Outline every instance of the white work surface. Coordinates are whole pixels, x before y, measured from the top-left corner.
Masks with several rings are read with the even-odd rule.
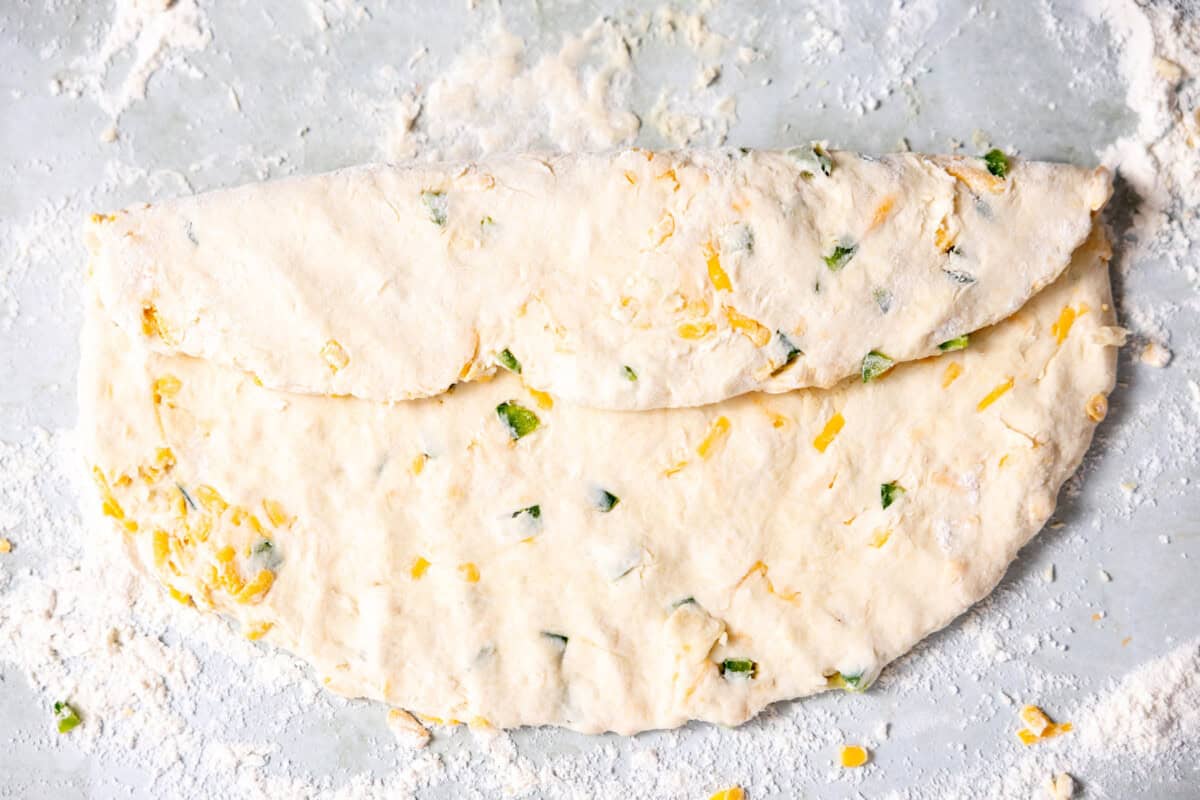
[[[407,153],[477,153],[480,119],[502,146],[614,145],[579,127],[553,79],[534,84],[554,113],[530,113],[527,98],[486,99],[493,111],[455,114],[423,95],[470,48],[494,41],[497,21],[526,42],[516,81],[603,15],[612,18],[582,40],[577,72],[585,78],[612,61],[604,37],[629,36],[632,64],[616,76],[607,103],[642,117],[638,146],[671,147],[660,98],[699,121],[694,145],[717,144],[724,119],[729,146],[780,147],[817,138],[846,149],[980,152],[995,144],[1027,157],[1095,164],[1107,146],[1138,127],[1111,29],[1091,13],[1121,2],[849,2],[680,2],[676,35],[664,33],[665,6],[587,2],[353,2],[195,2],[180,0],[138,32],[136,10],[151,3],[6,1],[0,11],[0,530],[15,548],[0,558],[0,798],[323,796],[455,797],[706,797],[736,783],[754,800],[772,798],[1049,796],[1040,784],[1053,770],[1071,768],[1085,798],[1199,798],[1200,745],[1194,739],[1139,754],[1095,749],[1082,729],[1026,749],[1015,738],[1020,704],[1033,702],[1066,721],[1125,673],[1200,636],[1200,503],[1194,494],[1200,406],[1196,255],[1185,242],[1160,257],[1133,239],[1135,194],[1120,180],[1109,217],[1118,238],[1117,309],[1135,336],[1122,352],[1118,388],[1080,476],[1065,489],[1053,524],[1026,547],[993,597],[894,665],[865,695],[832,694],[778,705],[738,730],[696,724],[675,732],[589,737],[551,729],[517,731],[495,740],[444,728],[421,754],[396,744],[379,705],[333,697],[292,659],[181,608],[161,609],[156,587],[145,587],[134,631],[156,647],[172,677],[140,691],[156,697],[152,719],[138,703],[108,719],[80,699],[85,726],[63,737],[54,732],[50,704],[107,674],[104,648],[59,653],[54,639],[32,645],[29,620],[14,619],[35,583],[62,586],[63,569],[88,558],[86,542],[108,531],[77,522],[76,460],[70,451],[85,254],[77,230],[87,212],[287,175],[314,173]],[[61,588],[46,605],[46,629],[91,626],[85,605],[115,588],[101,581],[70,604]],[[868,744],[873,761],[858,771],[836,765],[841,743]],[[427,104],[406,140],[399,111],[409,93]],[[1164,369],[1138,359],[1150,339],[1169,346],[1174,357]],[[126,81],[132,70],[150,76],[144,99]],[[721,67],[711,87],[694,89],[705,66]],[[195,15],[195,31],[170,16]]]

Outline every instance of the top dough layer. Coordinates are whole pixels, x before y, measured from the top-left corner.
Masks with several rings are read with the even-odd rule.
[[[1106,171],[1015,161],[1004,179],[989,174],[979,159],[898,154],[876,159],[847,153],[805,148],[789,151],[621,152],[614,155],[520,156],[476,164],[368,167],[205,194],[94,217],[87,230],[95,291],[113,319],[161,353],[196,356],[250,373],[271,389],[389,401],[435,396],[456,382],[490,375],[506,349],[528,385],[580,406],[607,409],[643,409],[703,405],[757,390],[776,393],[804,387],[828,387],[857,372],[866,353],[878,350],[897,362],[935,354],[940,343],[1004,319],[1062,272],[1111,192]]]

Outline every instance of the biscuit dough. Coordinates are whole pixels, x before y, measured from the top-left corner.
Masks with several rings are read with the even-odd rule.
[[[1105,237],[1095,230],[1059,275],[1104,191],[1084,171],[1019,164],[1000,193],[970,199],[942,161],[906,155],[872,162],[835,154],[839,190],[801,180],[782,155],[661,157],[629,152],[614,163],[635,173],[632,184],[589,161],[516,159],[489,172],[406,173],[382,167],[197,198],[95,221],[81,376],[81,429],[102,506],[132,560],[182,602],[230,616],[246,633],[305,657],[335,692],[379,700],[431,720],[632,732],[702,720],[737,725],[772,702],[833,688],[864,689],[884,666],[988,593],[1054,509],[1057,490],[1079,465],[1113,386],[1120,331],[1111,308]],[[760,350],[722,326],[724,297],[773,326],[808,324],[802,370],[760,384],[778,394],[746,393]],[[688,214],[714,186],[757,207],[753,257],[721,259],[734,288],[715,295],[698,251],[734,208]],[[464,220],[434,226],[411,195],[426,183],[449,190],[449,221],[465,205],[524,231],[523,252],[497,232],[512,261],[495,260]],[[569,237],[538,193],[585,171],[614,231],[576,217]],[[697,343],[668,340],[666,296],[708,297],[719,332]],[[978,282],[950,285],[925,244],[944,217],[959,220],[959,240]],[[834,383],[870,343],[900,357],[925,356],[872,379],[784,392],[790,383]],[[491,348],[519,341],[522,370],[445,387]],[[811,263],[829,232],[853,232],[862,246],[839,273]],[[679,212],[671,254],[641,253],[647,220],[665,206]],[[579,365],[617,367],[637,357],[633,399]],[[650,327],[617,325],[606,310],[629,290]],[[306,360],[335,337],[351,360],[339,371]],[[939,353],[938,340],[1006,315],[958,350]],[[862,227],[889,193],[895,209],[873,245]],[[856,295],[887,283],[895,303],[884,317]],[[602,408],[690,403],[719,397],[715,404],[631,412]],[[1036,254],[1012,220],[1041,225]],[[481,294],[461,298],[461,272],[480,276]],[[504,185],[528,202],[481,204]],[[525,303],[528,313],[508,328],[492,318]],[[566,322],[563,340],[543,327],[549,313]],[[792,228],[788,202],[811,210]],[[761,185],[738,170],[764,165]],[[758,270],[749,259],[769,256],[775,265]],[[562,242],[551,260],[543,242]]]

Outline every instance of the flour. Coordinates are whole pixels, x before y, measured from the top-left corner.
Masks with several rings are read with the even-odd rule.
[[[624,35],[612,21],[600,18],[578,35],[566,35],[558,52],[541,56],[530,64],[524,41],[501,27],[493,29],[482,43],[462,53],[450,67],[437,76],[420,100],[413,92],[403,95],[395,110],[395,123],[386,135],[382,150],[390,160],[411,159],[420,152],[424,157],[465,158],[505,150],[605,150],[633,140],[641,122],[619,102],[631,76],[630,53]]]
[[[76,518],[78,464],[66,415],[44,420],[22,410],[34,393],[60,392],[16,351],[33,347],[50,327],[75,320],[81,255],[75,238],[79,219],[119,197],[187,193],[216,174],[229,152],[197,152],[192,169],[162,170],[109,147],[99,186],[0,215],[0,364],[18,383],[0,385],[0,535],[14,544],[0,559],[0,657],[6,681],[20,675],[38,697],[19,730],[3,732],[6,747],[87,764],[93,775],[122,773],[66,795],[36,774],[4,787],[15,795],[201,797],[502,797],[586,798],[630,795],[695,800],[734,783],[748,787],[750,800],[812,794],[880,797],[886,784],[899,797],[1046,797],[1047,777],[1069,771],[1085,796],[1120,796],[1132,786],[1196,785],[1198,645],[1164,646],[1153,624],[1128,619],[1121,598],[1142,591],[1135,566],[1104,557],[1097,519],[1127,521],[1121,534],[1183,558],[1193,529],[1149,530],[1135,521],[1152,502],[1187,503],[1200,439],[1200,385],[1195,344],[1169,333],[1197,313],[1196,216],[1200,201],[1196,138],[1200,68],[1196,30],[1171,3],[1088,0],[1097,28],[1063,21],[1060,0],[1042,0],[1033,14],[1065,51],[1110,33],[1136,129],[1098,154],[1143,201],[1129,224],[1117,219],[1117,260],[1124,282],[1136,286],[1149,262],[1180,287],[1171,301],[1149,302],[1128,288],[1118,308],[1137,336],[1121,380],[1175,387],[1138,406],[1116,396],[1086,469],[1103,482],[1084,508],[1063,508],[1064,530],[1048,530],[993,597],[889,668],[871,694],[781,704],[735,733],[702,726],[627,739],[570,737],[553,731],[515,731],[484,741],[463,730],[438,729],[430,748],[417,752],[400,746],[385,726],[386,709],[331,697],[303,663],[240,637],[224,622],[180,608],[126,572],[121,560],[89,547],[99,529]],[[688,4],[662,12],[616,13],[573,29],[543,47],[500,28],[461,52],[405,47],[377,100],[388,109],[378,149],[388,159],[474,156],[504,148],[602,149],[639,141],[667,144],[689,134],[696,145],[736,139],[736,114],[755,111],[756,97],[733,89],[739,75],[769,76],[776,53],[742,28],[716,23],[721,4]],[[989,13],[976,6],[957,18],[929,0],[878,4],[884,42],[853,75],[836,72],[858,37],[859,24],[842,1],[817,5],[795,28],[799,74],[773,74],[790,85],[829,88],[821,102],[875,120],[895,102],[919,112],[921,83],[936,53]],[[40,55],[63,66],[43,84],[59,104],[76,97],[106,117],[83,137],[91,142],[136,108],[164,69],[199,75],[188,62],[214,50],[213,5],[181,0],[169,5],[123,0],[78,45],[50,43]],[[327,51],[340,29],[370,30],[365,4],[314,0],[304,26]],[[1017,709],[1031,701],[1076,726],[1072,733],[1025,749],[1016,741]],[[686,83],[638,94],[638,59],[660,45],[686,65]],[[1130,652],[1163,653],[1102,691],[1077,676],[1081,665],[1060,653],[1132,665]],[[264,177],[302,160],[303,145],[285,142],[275,150],[244,146],[236,158]],[[84,724],[66,737],[54,732],[50,706],[58,698],[77,702]],[[838,746],[853,742],[871,747],[876,760],[862,771],[835,768]],[[1111,651],[1081,651],[1073,629],[1090,625],[1112,633]],[[1152,345],[1172,350],[1164,370],[1133,358]],[[335,749],[356,750],[368,765],[339,771]],[[947,739],[982,732],[990,746],[962,751]],[[493,88],[512,93],[503,103],[469,87],[494,76]],[[496,4],[467,1],[477,19],[492,14]],[[314,126],[324,110],[316,96],[304,100]],[[702,86],[694,77],[719,66],[722,74]],[[25,180],[54,179],[46,163]],[[1097,562],[1111,572],[1113,584],[1097,579]],[[910,754],[935,754],[936,769]]]
[[[202,50],[211,42],[212,36],[206,17],[195,0],[118,0],[112,21],[96,55],[76,62],[73,71],[58,77],[50,89],[54,94],[65,90],[77,96],[84,91],[114,121],[136,102],[145,98],[148,84],[154,74],[165,66],[184,67],[183,53]],[[115,60],[122,55],[127,56],[131,62],[121,78],[116,76]],[[117,128],[113,128],[112,139],[116,138]]]
[[[1195,80],[1183,83],[1183,76],[1200,76],[1200,33],[1194,23],[1184,23],[1182,8],[1168,3],[1148,5],[1130,0],[1091,0],[1091,11],[1111,27],[1119,47],[1121,68],[1128,85],[1126,102],[1138,115],[1137,131],[1108,147],[1102,155],[1106,163],[1117,168],[1144,201],[1139,211],[1139,235],[1169,236],[1171,232],[1162,230],[1171,225],[1196,227],[1196,208],[1200,201],[1200,92]],[[1174,221],[1166,217],[1173,206],[1184,212]]]
[[[1025,748],[1013,738],[1010,746],[1000,748],[993,763],[979,764],[958,774],[929,775],[919,791],[888,794],[889,800],[925,797],[997,799],[1039,796],[1047,776],[1067,772],[1086,787],[1090,796],[1108,797],[1102,784],[1088,777],[1103,769],[1119,764],[1122,771],[1144,781],[1152,778],[1186,781],[1200,731],[1200,640],[1194,640],[1150,661],[1085,700],[1068,714],[1073,726],[1072,732]],[[1016,714],[1010,712],[1013,732],[1021,726]]]
[[[383,134],[379,149],[388,160],[470,158],[493,153],[527,150],[595,151],[631,144],[647,122],[663,144],[677,146],[723,144],[737,118],[735,97],[717,91],[722,66],[713,63],[735,48],[731,38],[710,30],[703,14],[665,7],[628,18],[600,17],[578,33],[564,34],[557,50],[537,54],[525,40],[508,31],[499,20],[480,42],[461,51],[449,66],[436,72],[427,88],[405,90],[393,107],[391,123]],[[640,106],[631,95],[635,58],[650,43],[677,48],[699,60],[698,77],[687,89],[662,88],[649,108]],[[422,58],[410,61],[409,67],[425,65]]]
[[[695,142],[710,142],[724,144],[731,126],[736,120],[736,102],[733,97],[723,97],[718,99],[707,112],[696,108],[694,102],[690,103],[692,111],[678,108],[678,100],[663,91],[649,112],[649,121],[665,142],[674,147],[684,147]]]
[[[1185,745],[1200,738],[1200,640],[1194,640],[1135,670],[1108,691],[1095,698],[1078,717],[1083,746],[1087,752],[1110,754],[1115,757],[1165,756],[1164,768],[1186,756]]]

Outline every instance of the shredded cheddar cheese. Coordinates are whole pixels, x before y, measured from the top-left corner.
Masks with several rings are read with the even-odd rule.
[[[465,582],[472,583],[477,583],[480,579],[480,573],[478,567],[473,562],[466,562],[458,566],[458,570]]]
[[[721,266],[719,253],[710,241],[705,246],[705,253],[707,270],[711,282],[714,288],[718,291],[731,291],[732,288],[730,280],[727,274]]]
[[[148,337],[157,336],[160,340],[169,345],[175,343],[166,325],[153,304],[145,304],[142,310],[141,328],[144,335]]]
[[[167,583],[166,588],[170,597],[177,602],[186,606],[193,606],[194,603],[190,595],[180,591]]]
[[[1014,384],[1014,377],[1009,377],[1008,379],[991,390],[986,396],[981,399],[977,405],[977,411],[982,412],[1010,390],[1011,390]]]
[[[777,591],[773,583],[768,576],[769,570],[768,566],[762,561],[756,561],[747,571],[737,583],[738,588],[751,576],[757,574],[761,576],[763,580],[768,593],[785,601],[794,603],[800,593],[797,591],[783,592]]]
[[[956,238],[950,235],[948,225],[948,219],[943,217],[935,233],[935,244],[938,250],[944,253],[948,252],[955,246]]]
[[[152,553],[155,566],[161,569],[166,562],[170,553],[169,534],[165,531],[161,529],[155,529],[152,535]]]
[[[749,338],[757,347],[763,347],[769,343],[772,335],[770,330],[755,320],[740,313],[730,306],[725,306],[724,310],[730,327]]]
[[[1055,337],[1057,345],[1061,345],[1067,338],[1073,325],[1077,318],[1077,314],[1074,308],[1069,305],[1063,307],[1058,318],[1051,326],[1050,332]]]
[[[222,497],[213,487],[206,485],[201,485],[196,488],[196,496],[201,505],[207,510],[218,515],[224,512],[229,506]]]
[[[895,196],[887,196],[876,209],[873,216],[870,228],[874,228],[886,221],[893,211],[895,203]]]
[[[680,472],[687,466],[688,462],[684,460],[676,463],[666,468],[663,473],[664,477],[670,477]]]
[[[255,578],[245,585],[235,596],[237,602],[243,604],[260,601],[272,587],[276,576],[273,571],[264,569],[259,571]]]
[[[745,800],[745,794],[743,789],[739,786],[735,786],[715,792],[708,800]]]
[[[1002,193],[1005,188],[1005,181],[1001,178],[992,175],[985,170],[956,164],[944,166],[944,170],[953,177],[965,183],[977,194],[985,190],[994,194]]]
[[[823,453],[827,448],[836,438],[844,426],[845,422],[843,415],[837,411],[828,421],[820,433],[813,441],[814,448],[819,452]]]
[[[247,526],[260,535],[264,535],[264,530],[257,517],[241,506],[235,506],[231,514],[230,519],[231,524],[236,527]]]
[[[320,351],[321,355],[332,372],[335,373],[347,366],[350,360],[348,355],[340,343],[333,339],[329,339],[324,345]]]
[[[671,168],[656,176],[656,180],[665,180],[669,181],[673,184],[672,191],[678,191],[680,188],[680,184],[675,169]]]
[[[1025,705],[1019,713],[1024,727],[1016,733],[1020,741],[1027,746],[1071,731],[1073,727],[1071,723],[1054,723],[1041,708],[1031,705]]]
[[[549,393],[541,391],[529,386],[524,387],[534,399],[538,406],[543,409],[551,409],[554,404],[553,398]]]
[[[113,495],[101,469],[97,466],[93,468],[93,476],[102,500],[102,511],[104,515],[111,517],[118,521],[124,520],[125,516],[123,509]]]
[[[650,234],[656,248],[660,246],[673,236],[675,231],[675,220],[673,216],[670,212],[664,212],[658,223],[651,229]]]
[[[869,759],[868,751],[864,747],[857,745],[843,745],[840,751],[840,762],[842,767],[847,768],[857,768],[865,765]]]
[[[962,366],[957,362],[951,362],[947,367],[943,374],[942,387],[947,389],[962,373]]]
[[[715,329],[715,325],[710,321],[706,320],[702,320],[694,323],[684,323],[678,326],[677,333],[681,338],[689,340],[697,340],[705,338],[711,334]]]
[[[420,580],[432,564],[423,557],[418,556],[413,562],[410,568],[410,577],[414,580]]]
[[[182,387],[181,381],[177,377],[168,374],[156,379],[153,384],[152,391],[153,399],[156,404],[162,403],[164,399],[173,397],[178,394]]]
[[[274,627],[274,623],[269,621],[265,621],[252,624],[246,629],[245,634],[246,638],[252,641],[259,640],[264,636]]]
[[[287,513],[282,504],[277,501],[267,498],[262,501],[262,505],[267,518],[271,525],[277,527],[284,527],[289,526],[294,520]]]
[[[1030,705],[1026,705],[1021,710],[1019,715],[1027,730],[1028,730],[1036,736],[1040,736],[1049,728],[1052,723],[1050,719],[1043,710],[1036,706]]]
[[[726,416],[720,416],[711,423],[705,436],[697,447],[697,454],[703,459],[709,458],[716,446],[728,435],[730,428],[730,422]]]

